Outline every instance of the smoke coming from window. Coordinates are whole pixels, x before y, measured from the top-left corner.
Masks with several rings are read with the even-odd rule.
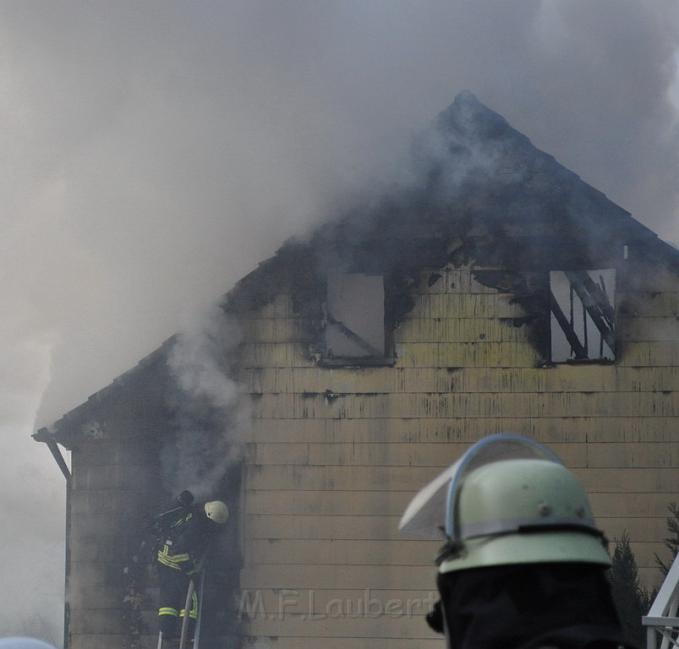
[[[249,412],[247,399],[242,398],[241,389],[230,368],[230,357],[237,348],[241,336],[236,324],[229,321],[217,306],[199,315],[179,333],[171,349],[167,363],[173,380],[173,389],[170,393],[168,405],[171,411],[174,430],[169,431],[161,450],[162,473],[166,490],[175,496],[185,489],[190,490],[198,499],[208,499],[215,496],[215,490],[230,464],[238,460],[244,450],[242,444],[248,421]]]

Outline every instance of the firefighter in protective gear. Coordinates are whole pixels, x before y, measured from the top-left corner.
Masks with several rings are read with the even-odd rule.
[[[446,636],[448,649],[625,649],[626,645],[604,571],[611,565],[605,537],[596,526],[585,491],[576,478],[550,450],[531,439],[513,435],[495,435],[477,442],[462,458],[418,493],[401,518],[400,531],[411,536],[432,538],[434,528],[444,532],[444,544],[436,560],[438,567],[437,585],[441,599],[426,619],[431,627]]]
[[[159,606],[159,627],[164,639],[177,638],[181,627],[180,621],[187,615],[191,618],[190,636],[198,614],[198,597],[194,590],[190,611],[185,610],[187,592],[190,581],[199,571],[210,542],[221,525],[225,524],[228,518],[228,507],[223,501],[212,501],[199,505],[193,504],[193,498],[189,492],[183,492],[178,500],[179,506],[160,516],[162,523],[162,533],[156,557],[160,589]]]

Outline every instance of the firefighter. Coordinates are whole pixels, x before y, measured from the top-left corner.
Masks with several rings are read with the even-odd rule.
[[[192,628],[198,615],[198,597],[194,590],[190,611],[185,610],[187,593],[190,580],[199,572],[210,541],[219,527],[225,524],[229,515],[227,504],[218,500],[196,505],[190,492],[183,492],[178,501],[179,505],[157,518],[162,531],[156,557],[160,589],[159,604],[159,628],[163,639],[177,638],[181,627],[180,621],[188,614]]]
[[[527,438],[511,435],[494,435],[476,444],[456,463],[416,495],[404,514],[400,526],[402,532],[421,537],[436,528],[443,531],[445,542],[436,560],[438,567],[437,584],[440,600],[426,619],[431,628],[445,635],[448,649],[623,649],[631,647],[625,643],[605,572],[611,564],[604,534],[596,527],[586,493],[574,475],[548,449]]]

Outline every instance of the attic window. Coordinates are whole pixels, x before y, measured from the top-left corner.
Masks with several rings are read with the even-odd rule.
[[[359,363],[380,363],[385,361],[385,328],[384,281],[382,275],[373,275],[338,273],[329,276],[327,282],[327,294],[325,308],[324,351],[324,361],[334,364]]]
[[[555,363],[573,361],[602,360],[615,361],[615,269],[610,269],[598,270],[550,271],[551,348],[551,360]]]

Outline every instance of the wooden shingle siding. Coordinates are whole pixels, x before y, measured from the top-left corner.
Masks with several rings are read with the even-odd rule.
[[[644,318],[651,318],[655,317],[672,318],[679,315],[679,293],[676,283],[673,291],[661,291],[656,288],[645,291],[636,291],[628,292],[624,290],[616,293],[616,303],[620,305],[619,310],[620,315],[625,318],[637,317]],[[648,279],[652,282],[653,278]]]
[[[310,589],[347,589],[426,590],[431,588],[436,572],[429,566],[399,566],[395,568],[383,565],[319,565],[310,563],[306,565],[272,564],[250,566],[243,569],[241,577],[241,587],[246,589],[269,588]],[[352,637],[349,626],[346,630],[348,637]]]
[[[283,295],[243,320],[241,382],[252,396],[252,423],[247,433],[244,514],[245,555],[240,587],[248,591],[259,590],[268,611],[277,604],[281,589],[294,590],[300,597],[280,619],[256,617],[247,626],[253,642],[260,638],[281,649],[323,646],[335,649],[429,647],[441,642],[429,633],[421,611],[398,617],[323,617],[331,601],[358,598],[367,588],[381,601],[422,597],[435,588],[433,558],[439,543],[403,540],[397,532],[398,519],[414,493],[483,436],[498,432],[523,433],[550,445],[587,486],[598,522],[612,541],[628,532],[643,582],[652,586],[660,581],[654,554],[663,556],[667,505],[679,499],[679,299],[677,277],[665,269],[635,270],[630,280],[620,272],[616,295],[618,356],[616,363],[544,366],[530,326],[514,326],[512,319],[526,314],[512,294],[495,291],[476,280],[470,269],[424,270],[412,293],[414,305],[394,333],[397,357],[392,367],[318,367],[310,351],[312,329],[294,311],[291,295]],[[305,619],[309,613],[320,614],[319,620]],[[658,287],[645,286],[643,275]],[[314,611],[307,610],[310,592]]]
[[[402,539],[397,530],[399,516],[339,515],[324,517],[316,515],[259,515],[248,515],[245,523],[247,536],[251,539],[356,539],[379,540]]]
[[[638,391],[642,392],[671,391],[679,389],[679,366],[633,367],[614,365],[589,365],[585,373],[582,366],[561,365],[553,368],[499,368],[490,373],[487,368],[361,368],[355,369],[306,367],[302,368],[251,368],[242,372],[242,380],[251,393],[311,393],[321,388],[340,394],[380,393],[487,392],[575,392],[579,391],[614,392]]]
[[[252,463],[259,465],[284,465],[305,464],[315,466],[383,466],[404,467],[411,466],[444,468],[450,465],[450,459],[458,457],[471,445],[442,443],[419,444],[397,443],[390,444],[370,443],[346,444],[305,444],[265,443],[254,445]],[[556,444],[551,447],[571,466],[587,466],[587,450],[583,444]]]
[[[348,465],[369,466],[417,466],[446,467],[450,465],[450,458],[458,457],[471,445],[454,443],[368,443],[347,444],[285,443],[262,443],[253,445],[252,455],[249,460],[258,465],[306,464],[316,466]],[[609,468],[673,468],[679,466],[679,442],[659,443],[642,445],[634,443],[592,443],[586,444],[576,443],[567,444],[551,443],[551,447],[570,467]]]
[[[515,326],[510,322],[499,320],[495,318],[438,318],[434,319],[412,318],[404,321],[396,330],[394,335],[396,343],[417,343],[428,342],[433,343],[440,342],[473,343],[481,341],[490,342],[525,342],[525,332],[519,327]]]
[[[674,316],[672,317],[652,317],[620,318],[618,322],[618,338],[623,341],[648,342],[676,342],[679,337],[679,320]]]
[[[249,489],[258,490],[282,489],[289,490],[330,491],[336,489],[343,491],[380,491],[394,489],[398,491],[416,491],[440,473],[439,467],[391,466],[346,466],[269,465],[253,467],[249,473],[247,485]],[[648,492],[679,493],[679,472],[674,468],[661,468],[650,471],[645,468],[575,468],[574,471],[584,483],[590,493],[602,492],[625,493]]]
[[[660,342],[632,342],[622,343],[622,352],[620,356],[620,365],[625,366],[645,367],[666,366],[675,366],[679,364],[679,342],[658,341]]]
[[[142,430],[107,430],[80,441],[71,454],[72,481],[69,502],[70,512],[69,549],[71,558],[69,584],[67,593],[70,616],[68,644],[70,649],[117,649],[126,646],[131,624],[125,617],[126,578],[123,569],[139,545],[142,529],[141,520],[148,498],[158,492],[158,473],[154,466],[145,461],[144,451],[148,448],[147,439]],[[149,628],[155,627],[154,613],[155,597],[145,598],[145,610],[139,612]]]
[[[453,294],[434,294],[414,295],[414,308],[406,318],[411,319],[459,318],[463,319],[474,318],[512,318],[526,315],[524,309],[517,303],[514,295],[509,293],[465,294],[451,293]]]
[[[338,515],[270,514],[249,514],[246,523],[246,533],[249,538],[255,540],[308,540],[317,539],[340,540],[402,540],[398,527],[399,515]],[[598,522],[605,527],[611,539],[619,538],[625,529],[632,532],[635,540],[639,542],[655,542],[665,534],[666,529],[664,512],[659,516],[645,516],[622,518],[598,516]]]
[[[430,557],[436,553],[441,544],[435,541],[393,540],[337,539],[303,539],[285,540],[252,540],[249,549],[249,559],[253,565],[301,565],[308,564],[331,565],[418,565],[430,566]]]
[[[298,540],[252,541],[251,553],[252,565],[256,567],[275,566],[356,566],[390,566],[394,567],[421,566],[426,569],[431,569],[431,557],[435,555],[441,544],[437,542],[396,540],[390,541],[355,540],[336,540]],[[657,542],[632,542],[631,546],[639,567],[650,568],[655,566],[654,555],[662,550],[662,544]]]
[[[313,420],[309,419],[295,420],[258,419],[252,422],[252,427],[247,436],[248,441],[272,442],[289,440],[293,442],[344,443],[374,442],[385,443],[405,442],[412,443],[446,442],[450,441],[471,442],[477,441],[483,435],[502,432],[513,432],[528,435],[548,444],[562,442],[615,442],[619,441],[636,442],[671,442],[677,440],[679,428],[676,418],[666,417],[611,416],[607,417],[545,417],[528,419],[516,417],[471,418],[460,416],[447,419],[436,418],[426,419],[370,419],[360,418],[348,420],[336,419]]]
[[[354,619],[351,615],[334,618],[332,616],[334,610],[340,610],[350,607],[339,602],[339,606],[328,605],[328,614],[310,618],[305,613],[299,616],[288,613],[283,621],[267,619],[257,619],[251,624],[250,633],[257,635],[270,635],[297,638],[302,637],[319,638],[336,637],[345,638],[349,628],[354,636],[362,638],[367,646],[373,638],[391,637],[396,638],[407,638],[412,640],[429,639],[441,641],[439,636],[431,630],[421,616],[401,616],[394,614],[375,618],[358,616]]]
[[[300,514],[314,516],[340,516],[356,514],[377,517],[381,515],[401,515],[412,496],[412,491],[400,491],[349,492],[336,489],[332,491],[288,490],[278,488],[273,490],[259,489],[249,489],[246,498],[247,512],[257,514]]]
[[[592,392],[534,393],[437,393],[363,394],[335,395],[329,399],[323,394],[265,394],[253,402],[253,417],[271,419],[338,419],[381,419],[444,418],[460,416],[489,418],[501,414],[509,417],[524,418],[549,416],[565,418],[573,412],[586,417],[629,416],[656,417],[679,417],[679,393],[666,391],[656,392],[635,392],[597,393]]]

